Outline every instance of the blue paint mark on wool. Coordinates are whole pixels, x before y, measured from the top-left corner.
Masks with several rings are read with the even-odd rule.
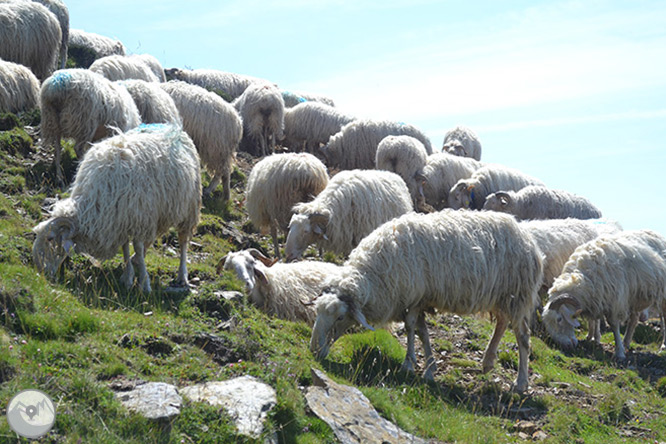
[[[144,132],[153,132],[166,130],[172,127],[173,126],[168,124],[162,123],[141,123],[137,128],[139,131]]]
[[[58,89],[66,87],[70,82],[72,78],[71,73],[64,71],[58,71],[52,75],[50,82],[54,88]]]
[[[308,100],[303,97],[298,97],[298,102],[302,103],[307,102],[307,101]]]

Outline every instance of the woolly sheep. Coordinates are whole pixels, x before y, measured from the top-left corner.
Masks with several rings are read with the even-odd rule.
[[[198,86],[179,81],[171,81],[159,84],[171,97],[174,101],[183,121],[183,127],[193,140],[198,150],[203,164],[213,176],[208,187],[204,191],[204,195],[210,195],[221,182],[223,186],[223,199],[226,203],[230,198],[230,178],[233,161],[242,136],[242,122],[239,114],[232,106],[217,95]]]
[[[417,208],[420,195],[419,190],[420,182],[416,179],[421,175],[427,161],[428,156],[424,146],[419,140],[409,136],[387,136],[378,144],[376,155],[376,169],[390,171],[396,173],[404,180],[410,193],[415,208]]]
[[[487,196],[498,191],[516,191],[530,185],[545,186],[542,182],[517,170],[500,165],[486,165],[473,173],[471,177],[459,180],[451,189],[449,193],[449,206],[454,209],[466,208],[470,209],[479,210],[483,208]]]
[[[567,218],[588,219],[596,219],[602,216],[601,211],[597,208],[586,198],[564,191],[551,189],[541,186],[528,186],[516,191],[499,191],[488,196],[482,209],[508,213],[513,215],[518,219],[563,219]]]
[[[286,260],[291,261],[299,258],[308,245],[315,242],[322,249],[346,256],[363,238],[384,222],[413,210],[411,197],[403,180],[393,172],[370,170],[349,170],[335,174],[326,187],[312,202],[296,204],[290,223],[285,248]]]
[[[663,317],[666,312],[666,239],[649,230],[621,232],[615,235],[599,237],[578,247],[566,263],[560,276],[556,278],[549,292],[549,299],[543,314],[543,322],[554,341],[565,347],[576,347],[577,341],[574,329],[580,325],[576,317],[581,315],[593,320],[605,317],[612,329],[615,341],[615,358],[623,361],[626,357],[625,349],[629,347],[641,311],[653,305],[657,307]],[[628,321],[623,343],[620,333],[620,323]],[[666,348],[666,333],[662,332],[662,350]]]
[[[182,125],[182,121],[176,105],[170,95],[155,83],[136,79],[118,81],[118,83],[127,89],[138,109],[143,123],[169,123]]]
[[[119,40],[79,29],[70,29],[70,33],[68,43],[68,52],[80,63],[83,68],[87,68],[97,59],[112,55],[125,55],[126,51],[125,46]]]
[[[444,138],[442,151],[458,156],[472,158],[478,161],[481,160],[482,147],[480,141],[474,132],[468,128],[462,126],[458,126],[447,132]]]
[[[432,154],[432,148],[429,139],[419,130],[415,127],[401,122],[366,120],[357,120],[347,124],[336,134],[331,137],[326,146],[322,147],[322,152],[325,157],[327,166],[343,170],[356,169],[374,169],[377,146],[388,135],[407,135],[415,138],[422,142],[428,154]]]
[[[118,55],[111,55],[95,60],[89,68],[90,71],[100,74],[112,81],[131,79],[138,79],[150,82],[158,82],[159,80],[148,65],[141,59]]]
[[[284,139],[280,144],[295,151],[306,151],[316,155],[319,151],[320,146],[327,143],[331,136],[339,132],[343,126],[355,120],[355,118],[343,113],[331,106],[317,102],[307,101],[285,110],[284,119]]]
[[[331,107],[335,107],[335,104],[333,100],[325,96],[314,94],[298,92],[283,91],[281,93],[285,103],[285,108],[291,108],[303,103],[313,102],[317,103],[321,103],[327,105]]]
[[[241,141],[240,149],[253,155],[264,156],[272,153],[276,143],[284,137],[284,102],[279,91],[275,86],[268,84],[252,84],[232,103],[241,116],[243,124],[243,137]]]
[[[234,73],[210,69],[205,69],[183,70],[176,68],[166,69],[166,74],[169,79],[178,80],[197,85],[211,91],[220,91],[224,93],[228,96],[228,100],[234,100],[242,95],[245,90],[251,85],[256,83],[263,84],[271,83],[266,80],[250,76]]]
[[[422,341],[426,360],[424,376],[433,380],[436,364],[432,355],[424,313],[435,309],[461,314],[469,314],[490,311],[497,320],[494,334],[486,349],[483,361],[483,372],[491,370],[497,357],[497,347],[510,322],[519,346],[519,364],[515,390],[522,392],[528,387],[529,321],[538,299],[537,291],[542,279],[541,253],[530,235],[524,232],[510,215],[444,210],[428,214],[411,213],[383,224],[364,239],[352,252],[337,274],[326,281],[324,291],[316,300],[317,315],[309,348],[320,359],[327,355],[332,343],[356,321],[366,328],[394,321],[404,321],[408,336],[407,354],[402,368],[412,372],[416,361],[414,346],[415,329]]]
[[[166,76],[163,68],[161,64],[157,58],[149,54],[133,54],[129,56],[131,60],[132,59],[138,60],[145,64],[151,71],[155,75],[159,82],[166,82]]]
[[[274,264],[260,252],[254,249],[229,253],[223,260],[225,270],[234,270],[239,278],[245,283],[250,302],[269,315],[274,315],[282,319],[293,321],[304,321],[311,327],[314,323],[316,313],[310,301],[314,299],[322,290],[325,279],[338,271],[338,266],[330,263],[314,261],[303,261],[289,264],[279,263]]]
[[[440,210],[448,207],[449,190],[460,180],[469,178],[476,171],[484,166],[484,164],[471,158],[455,156],[448,153],[436,153],[428,156],[426,164],[421,175],[416,178],[421,180],[422,186],[420,190],[426,203],[436,210]]]
[[[126,131],[140,124],[140,115],[132,98],[125,88],[112,82],[100,75],[86,69],[66,69],[58,71],[43,82],[40,93],[41,109],[41,134],[44,147],[55,146],[55,157],[54,162],[59,182],[62,182],[62,173],[60,165],[61,139],[70,137],[75,141],[74,149],[80,161],[88,143],[111,135],[111,127]]]
[[[35,2],[10,0],[0,0],[0,59],[17,63],[29,67],[38,79],[43,80],[50,76],[56,67],[62,34],[57,18],[43,5]]]
[[[0,113],[4,113],[8,112],[15,113],[31,110],[39,107],[39,97],[40,85],[39,81],[29,68],[16,63],[0,60]]]
[[[62,69],[66,67],[67,57],[69,33],[69,12],[65,3],[60,0],[33,0],[43,5],[57,17],[61,30],[61,38],[59,58],[60,58],[59,68]]]
[[[145,252],[157,238],[172,226],[178,231],[180,250],[180,263],[177,282],[187,286],[187,249],[194,229],[198,223],[201,201],[200,167],[197,152],[191,139],[178,127],[167,125],[144,125],[126,133],[122,133],[93,145],[79,166],[69,197],[56,203],[49,218],[35,227],[36,239],[33,246],[33,260],[38,269],[53,276],[72,249],[100,261],[112,258],[122,246],[125,268],[121,281],[130,288],[134,280],[133,261],[138,268],[138,284],[143,291],[150,292],[151,288],[144,260]],[[130,239],[136,253],[132,259],[129,254]]]
[[[246,190],[246,207],[249,217],[253,224],[265,233],[269,228],[273,240],[276,257],[281,258],[277,236],[278,229],[286,233],[293,213],[292,209],[297,203],[310,201],[322,191],[328,184],[328,177],[326,168],[322,162],[313,155],[304,153],[271,154],[254,165],[249,175]]]

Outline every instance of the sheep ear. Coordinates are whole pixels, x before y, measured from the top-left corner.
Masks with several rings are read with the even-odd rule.
[[[228,259],[229,254],[228,254],[221,258],[216,267],[216,273],[219,274],[221,273],[226,262],[227,257]]]
[[[372,326],[370,326],[362,312],[358,309],[353,309],[354,315],[354,319],[363,327],[372,331],[376,331],[375,330]]]
[[[261,270],[255,267],[254,270],[255,277],[261,281],[264,285],[267,285],[268,284],[268,280],[264,272]]]

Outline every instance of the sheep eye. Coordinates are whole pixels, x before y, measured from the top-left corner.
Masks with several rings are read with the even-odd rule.
[[[342,321],[344,319],[344,315],[340,315],[337,320],[338,321]]]

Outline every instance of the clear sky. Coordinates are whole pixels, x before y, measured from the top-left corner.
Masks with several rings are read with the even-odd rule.
[[[166,67],[210,68],[267,78],[286,90],[325,94],[333,99],[341,110],[359,117],[397,120],[415,125],[429,136],[434,147],[440,148],[445,132],[459,123],[473,129],[482,141],[484,161],[504,164],[539,178],[551,188],[566,190],[587,197],[607,216],[620,222],[625,229],[651,228],[666,236],[666,90],[666,4],[663,0],[603,1],[531,1],[355,0],[289,1],[235,0],[231,1],[135,0],[66,1],[69,8],[71,27],[118,38],[131,53],[151,53]]]

